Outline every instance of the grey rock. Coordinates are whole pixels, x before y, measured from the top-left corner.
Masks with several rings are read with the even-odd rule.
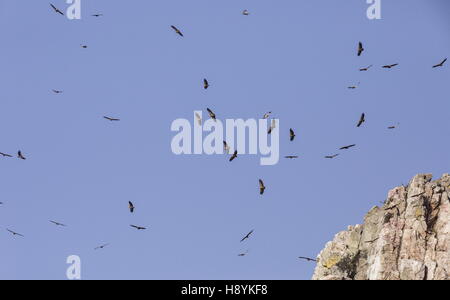
[[[328,243],[318,256],[316,268],[312,280],[449,280],[450,264],[450,174],[444,174],[440,180],[432,181],[432,174],[416,175],[407,186],[398,187],[390,191],[383,207],[373,207],[365,217],[363,225],[349,226],[348,230],[338,233],[332,241]]]

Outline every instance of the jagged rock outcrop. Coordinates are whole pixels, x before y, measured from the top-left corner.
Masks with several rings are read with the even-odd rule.
[[[408,186],[397,187],[389,192],[388,198],[382,207],[375,207],[367,214],[363,225],[350,226],[347,231],[339,232],[318,256],[318,262],[313,276],[313,280],[450,280],[450,174],[445,174],[440,180],[432,181],[432,175],[427,174],[414,177]]]

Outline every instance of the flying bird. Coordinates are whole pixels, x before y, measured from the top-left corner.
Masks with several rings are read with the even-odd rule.
[[[245,16],[248,16],[250,14],[248,10],[246,9],[241,13]]]
[[[268,119],[272,113],[273,112],[268,112],[264,114],[263,119]]]
[[[17,156],[19,159],[26,160],[26,156],[25,158],[24,156],[20,150],[19,150],[17,154]]]
[[[335,154],[333,155],[325,156],[326,159],[333,159],[337,157],[338,155],[339,157],[339,154]]]
[[[12,236],[18,236],[23,237],[25,236],[21,234],[13,231],[9,229],[6,230],[12,234],[14,235]]]
[[[367,71],[371,68],[372,68],[373,65],[371,65],[369,66],[364,68],[360,68],[359,71]]]
[[[80,47],[84,49],[87,49],[89,47],[86,45],[80,44]]]
[[[438,64],[433,66],[433,68],[443,67],[445,63],[446,63],[448,59],[446,57],[442,62]]]
[[[365,118],[365,113],[362,113],[362,114],[358,122],[357,126],[358,128],[366,121]]]
[[[52,89],[53,93],[58,94],[64,93],[62,92],[64,91],[59,90]]]
[[[339,149],[341,150],[347,150],[351,148],[356,146],[356,144],[351,144],[353,145],[344,146]]]
[[[94,14],[91,16],[96,17],[100,17],[104,15],[102,14]]]
[[[110,121],[119,121],[121,120],[117,118],[107,117],[109,116],[104,116],[103,118]]]
[[[0,152],[0,156],[7,157],[11,157],[13,156],[5,153]]]
[[[139,226],[133,225],[129,225],[132,227],[138,230],[146,230],[147,228]]]
[[[199,126],[202,126],[202,120],[201,116],[197,113],[195,113],[196,119],[198,123]]]
[[[269,136],[276,127],[276,123],[275,118],[274,121],[273,119],[270,127],[268,131]]]
[[[66,227],[68,227],[66,225],[55,221],[50,220],[50,222],[57,226]]]
[[[249,251],[247,250],[246,252],[238,254],[239,257],[243,257],[247,255]]]
[[[397,62],[396,64],[386,65],[385,65],[381,68],[390,69],[391,69],[399,65]]]
[[[129,209],[131,213],[133,213],[135,208],[132,202],[131,201],[127,202],[129,203]]]
[[[358,56],[361,56],[362,52],[366,50],[364,48],[362,42],[359,42],[358,47]]]
[[[285,156],[286,159],[296,159],[299,157],[297,156]]]
[[[264,184],[263,180],[259,179],[259,185],[260,195],[263,195],[266,189],[265,185]]]
[[[232,155],[229,161],[231,162],[238,157],[238,152],[236,149],[233,155]]]
[[[246,236],[242,238],[240,242],[242,242],[246,240],[246,239],[250,239],[249,238],[254,231],[255,230],[251,230]]]
[[[182,32],[176,27],[173,25],[171,25],[171,27],[176,33],[182,37],[184,36]]]
[[[290,132],[290,140],[291,142],[294,141],[294,140],[296,136],[294,131],[291,127]]]
[[[310,258],[306,257],[299,257],[299,259],[300,259],[313,262],[317,262],[317,260],[315,259]]]
[[[216,121],[216,115],[211,109],[207,108],[208,113],[211,119],[214,119],[212,120]]]
[[[96,250],[103,249],[108,246],[110,245],[108,244],[104,244],[100,246],[99,246],[93,249]]]
[[[52,4],[50,4],[50,5],[56,13],[58,13],[64,16],[64,13]]]
[[[360,83],[359,81],[357,85],[349,86],[348,89],[357,89],[359,87]]]
[[[224,152],[227,154],[229,154],[231,148],[230,147],[225,140],[224,142],[223,140]]]
[[[204,79],[203,82],[203,86],[205,90],[209,88],[209,83],[207,79]]]

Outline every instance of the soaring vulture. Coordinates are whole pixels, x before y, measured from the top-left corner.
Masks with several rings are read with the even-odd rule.
[[[356,146],[356,144],[351,144],[353,145],[344,146],[339,149],[341,150],[347,150],[351,148]]]
[[[357,124],[357,127],[360,127],[365,121],[365,113],[362,113],[362,114]]]
[[[236,149],[233,155],[232,155],[229,161],[231,162],[238,157],[238,152]]]
[[[365,50],[362,43],[363,42],[359,42],[358,47],[358,56],[361,56],[362,52]]]
[[[207,108],[208,113],[211,119],[214,119],[212,120],[216,121],[216,115],[211,109]]]
[[[438,64],[433,66],[433,68],[443,67],[447,60],[447,58],[445,58],[442,62]]]
[[[50,5],[56,13],[58,13],[64,16],[64,13],[52,4],[50,4]]]
[[[171,27],[176,33],[182,37],[184,36],[182,32],[176,27],[173,25],[171,25]]]
[[[240,242],[242,242],[246,240],[246,239],[250,239],[249,238],[254,231],[255,230],[251,230],[246,236],[242,238]]]
[[[265,185],[263,181],[264,180],[259,179],[259,185],[260,195],[263,195],[266,189]]]

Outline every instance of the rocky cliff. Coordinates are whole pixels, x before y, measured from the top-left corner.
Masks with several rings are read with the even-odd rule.
[[[313,280],[449,280],[450,269],[450,174],[445,174],[440,180],[432,181],[432,174],[416,175],[407,186],[398,187],[390,191],[387,199],[382,207],[373,207],[366,216],[363,225],[350,226],[347,231],[340,232],[335,236],[334,240],[328,243],[318,256],[318,262],[313,276]]]

